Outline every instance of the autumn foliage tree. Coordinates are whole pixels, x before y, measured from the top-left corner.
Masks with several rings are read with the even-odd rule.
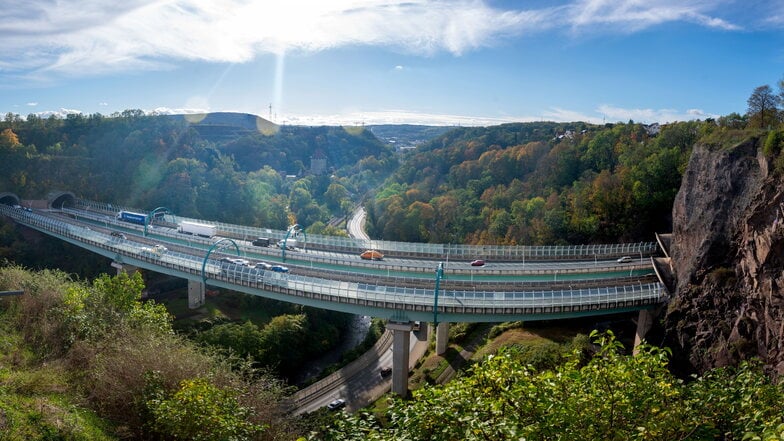
[[[371,234],[382,239],[454,243],[529,245],[650,240],[654,231],[669,230],[669,213],[692,145],[699,136],[699,128],[708,123],[696,122],[675,123],[664,126],[658,135],[650,135],[642,124],[629,123],[600,126],[538,123],[513,124],[483,128],[457,129],[418,149],[378,191],[372,203],[367,204]]]

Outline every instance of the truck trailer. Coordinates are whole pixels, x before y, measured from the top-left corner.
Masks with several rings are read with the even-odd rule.
[[[213,237],[216,233],[216,227],[213,225],[201,224],[193,222],[182,221],[179,226],[179,231],[182,233],[196,235],[209,238]]]
[[[120,211],[116,217],[117,220],[136,224],[141,225],[145,225],[147,220],[147,215],[145,214],[138,213],[127,211]]]

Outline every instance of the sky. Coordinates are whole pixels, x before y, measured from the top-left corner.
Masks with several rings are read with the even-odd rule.
[[[528,121],[667,122],[709,118],[747,110],[747,99],[756,87],[768,84],[778,93],[778,82],[784,78],[784,0],[568,0],[552,1],[454,0],[450,1],[392,0],[71,0],[0,0],[0,113],[62,115],[71,112],[107,115],[129,109],[163,113],[235,112],[252,113],[280,124],[305,125],[414,124],[474,126]]]

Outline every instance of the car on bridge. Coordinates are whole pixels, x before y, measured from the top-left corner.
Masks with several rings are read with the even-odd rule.
[[[279,265],[275,264],[277,265],[272,265],[270,266],[270,270],[281,273],[287,273],[289,272],[289,268],[285,266]]]
[[[160,258],[164,253],[168,251],[168,250],[165,246],[158,244],[151,247],[142,247],[140,250],[140,254],[144,256],[156,258]]]
[[[366,250],[360,254],[360,258],[367,260],[383,260],[384,256],[382,253],[376,250]]]
[[[127,238],[124,233],[122,233],[117,231],[113,231],[109,234],[113,237],[120,239],[126,240]]]
[[[229,264],[245,266],[250,266],[250,262],[246,259],[240,258],[224,257],[220,259],[221,265],[222,266],[231,265]]]
[[[473,266],[478,267],[483,266],[486,264],[485,260],[479,259],[477,259],[472,261],[471,260],[470,265]]]
[[[617,263],[627,263],[632,261],[632,257],[630,256],[624,256],[617,259]]]
[[[255,246],[266,247],[270,246],[270,238],[260,237],[255,239],[250,243]]]

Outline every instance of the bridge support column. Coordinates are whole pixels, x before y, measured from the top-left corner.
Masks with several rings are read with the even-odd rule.
[[[652,326],[655,318],[653,310],[645,309],[639,311],[633,351],[635,355],[638,353],[638,347],[642,342],[643,339]]]
[[[192,280],[188,280],[188,305],[189,309],[196,309],[202,306],[205,302],[206,285],[202,282]]]
[[[112,267],[116,268],[118,276],[121,272],[125,272],[129,275],[133,275],[137,270],[138,272],[138,267],[131,265],[119,262],[113,261],[111,264]]]
[[[400,322],[388,322],[386,328],[393,332],[393,343],[392,348],[393,352],[392,373],[392,392],[402,397],[406,397],[408,390],[409,357],[410,349],[410,337],[413,326],[413,322],[398,323]]]
[[[447,322],[442,322],[437,324],[436,331],[436,355],[442,355],[446,352],[448,343],[449,323]]]

